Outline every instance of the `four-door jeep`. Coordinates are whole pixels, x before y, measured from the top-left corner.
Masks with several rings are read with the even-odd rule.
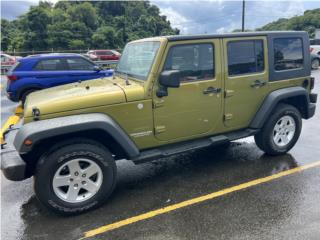
[[[199,148],[213,146],[249,136],[254,136],[257,146],[269,155],[284,154],[294,146],[298,139],[301,131],[302,119],[309,119],[314,115],[317,95],[310,92],[314,86],[314,80],[310,75],[309,36],[304,32],[257,32],[214,35],[171,36],[150,38],[127,43],[113,77],[74,83],[33,93],[26,99],[23,123],[13,139],[14,148],[3,152],[1,167],[7,179],[18,181],[33,176],[36,195],[45,206],[59,213],[66,214],[74,214],[98,207],[109,197],[116,185],[116,159],[126,159],[140,163]]]

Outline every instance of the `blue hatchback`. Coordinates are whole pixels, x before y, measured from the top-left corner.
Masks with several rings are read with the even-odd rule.
[[[21,101],[24,103],[27,95],[32,92],[43,89],[65,84],[83,80],[96,79],[96,78],[112,76],[114,70],[103,70],[97,65],[81,55],[77,54],[42,54],[40,55],[35,55],[26,57],[19,60],[8,73],[7,77],[8,79],[6,91],[9,99],[15,102]]]

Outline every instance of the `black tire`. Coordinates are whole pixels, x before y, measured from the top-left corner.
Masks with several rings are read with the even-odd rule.
[[[23,108],[27,97],[29,94],[35,91],[37,91],[37,89],[31,89],[24,91],[22,94],[20,99],[21,99],[22,104],[22,108]]]
[[[320,60],[318,59],[314,59],[311,64],[313,70],[314,69],[318,69],[320,64]]]
[[[59,144],[58,146],[65,145],[61,147],[56,147],[51,151],[40,158],[37,164],[36,172],[34,178],[34,185],[36,196],[42,204],[54,212],[63,215],[76,215],[96,208],[102,205],[114,190],[116,183],[116,174],[117,170],[115,162],[110,152],[103,146],[93,141],[82,139],[75,139],[71,144],[70,140],[67,145],[63,144]],[[61,199],[55,192],[53,185],[53,180],[56,173],[63,164],[79,158],[88,160],[93,162],[101,169],[102,175],[102,179],[100,187],[90,198],[81,202],[72,203]]]
[[[301,132],[302,124],[301,115],[298,109],[291,105],[287,104],[278,104],[274,111],[272,112],[270,117],[259,132],[259,133],[254,136],[256,144],[262,151],[269,155],[279,155],[287,153],[296,143],[299,137]],[[279,120],[285,116],[290,116],[294,120],[295,126],[295,131],[292,138],[288,143],[283,146],[277,145],[274,140],[274,128]]]

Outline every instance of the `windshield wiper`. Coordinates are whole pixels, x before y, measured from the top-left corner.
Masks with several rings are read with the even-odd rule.
[[[128,79],[128,76],[132,77],[132,74],[128,74],[128,73],[116,70],[115,73],[116,73],[120,74],[119,77],[124,79],[125,81],[126,85],[130,85],[130,83]],[[115,74],[113,77],[114,80],[115,76]],[[122,75],[124,75],[124,78],[121,76]]]

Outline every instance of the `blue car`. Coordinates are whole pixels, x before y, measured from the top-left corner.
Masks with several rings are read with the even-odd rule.
[[[104,77],[112,76],[114,70],[103,70],[97,65],[81,55],[77,54],[42,54],[40,55],[35,55],[22,58],[12,67],[7,76],[8,79],[6,91],[9,99],[15,102],[22,101],[23,104],[28,94],[35,91],[56,86],[79,81],[99,78]]]

